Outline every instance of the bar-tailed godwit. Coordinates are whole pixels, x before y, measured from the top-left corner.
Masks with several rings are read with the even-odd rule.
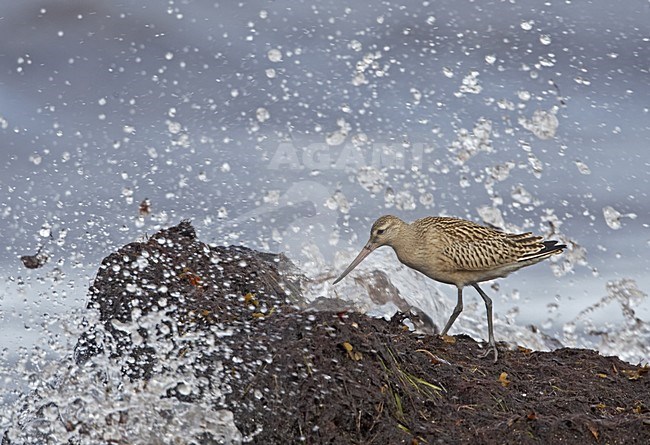
[[[369,240],[355,259],[333,283],[339,282],[376,248],[387,245],[393,248],[398,258],[403,264],[424,274],[433,280],[457,286],[457,303],[441,334],[445,336],[463,309],[462,291],[465,286],[470,285],[475,288],[485,302],[488,327],[488,347],[482,357],[486,357],[493,350],[495,364],[498,358],[498,354],[493,331],[492,300],[483,292],[478,283],[504,277],[519,269],[539,262],[555,254],[561,253],[566,246],[553,240],[544,241],[542,237],[529,233],[517,234],[507,233],[466,220],[448,217],[426,217],[409,224],[392,215],[385,215],[376,220],[372,226]]]

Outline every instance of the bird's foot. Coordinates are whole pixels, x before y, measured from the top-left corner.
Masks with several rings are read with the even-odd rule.
[[[498,350],[496,346],[496,343],[488,343],[486,349],[483,353],[479,354],[479,358],[487,358],[492,351],[494,354],[494,363],[496,364],[498,360]]]

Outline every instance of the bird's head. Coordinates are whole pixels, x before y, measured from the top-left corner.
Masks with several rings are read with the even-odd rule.
[[[334,285],[341,280],[359,264],[364,259],[374,250],[379,247],[386,245],[392,246],[395,240],[398,238],[401,227],[405,225],[403,221],[397,217],[390,215],[386,215],[377,219],[372,226],[369,240],[358,255],[346,269],[334,282]]]
[[[371,228],[369,242],[365,245],[372,250],[385,245],[391,246],[398,237],[400,230],[405,223],[400,219],[392,215],[386,215],[377,219],[373,224]]]

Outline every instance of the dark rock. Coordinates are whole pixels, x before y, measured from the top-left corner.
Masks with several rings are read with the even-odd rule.
[[[241,247],[210,247],[198,241],[189,222],[161,231],[145,242],[129,244],[104,260],[91,289],[90,307],[100,313],[77,346],[79,368],[92,366],[102,356],[119,363],[128,379],[147,382],[163,374],[181,379],[158,398],[181,403],[207,403],[220,413],[234,414],[235,444],[244,441],[260,444],[432,444],[436,443],[507,444],[584,443],[650,444],[650,368],[632,365],[588,350],[562,349],[552,352],[534,352],[521,348],[510,351],[502,344],[499,363],[477,358],[481,346],[468,336],[444,337],[416,334],[404,328],[401,315],[388,322],[343,310],[304,311],[296,306],[301,305],[300,276],[282,255],[264,254]],[[65,420],[65,425],[82,435],[96,432],[101,415],[92,427]],[[187,439],[187,443],[218,443],[213,434],[204,432]],[[129,420],[129,412],[122,410],[118,417],[107,417],[107,424]],[[182,383],[194,377],[191,391]],[[48,431],[43,425],[32,421],[44,435]],[[168,418],[174,421],[175,407]]]
[[[146,346],[146,339],[149,334],[145,329],[139,329],[138,334],[143,337],[144,345],[133,345],[131,335],[123,327],[132,323],[134,314],[141,318],[152,312],[164,312],[168,318],[184,325],[184,329],[204,329],[217,323],[227,323],[246,319],[252,315],[262,317],[268,313],[282,311],[303,303],[300,288],[300,277],[292,263],[282,254],[261,253],[241,246],[209,246],[197,240],[194,228],[189,221],[182,221],[179,225],[156,233],[145,242],[130,243],[104,259],[90,290],[89,309],[97,310],[102,327],[90,326],[87,332],[80,338],[75,351],[77,362],[81,364],[110,344],[110,354],[114,356],[129,352],[133,357],[133,367],[127,372],[134,377],[148,376],[153,363],[151,347]],[[111,341],[105,341],[108,334]]]

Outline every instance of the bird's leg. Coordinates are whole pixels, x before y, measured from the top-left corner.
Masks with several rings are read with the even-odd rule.
[[[446,335],[448,331],[451,327],[463,309],[462,288],[461,286],[458,290],[457,303],[452,313],[441,334],[442,335]]]
[[[489,337],[488,342],[489,349],[487,349],[482,355],[481,353],[481,358],[487,357],[492,350],[494,353],[494,363],[497,363],[498,357],[498,352],[494,338],[493,327],[492,301],[482,290],[477,284],[471,285],[476,289],[484,301],[486,307],[488,327],[488,333]]]

